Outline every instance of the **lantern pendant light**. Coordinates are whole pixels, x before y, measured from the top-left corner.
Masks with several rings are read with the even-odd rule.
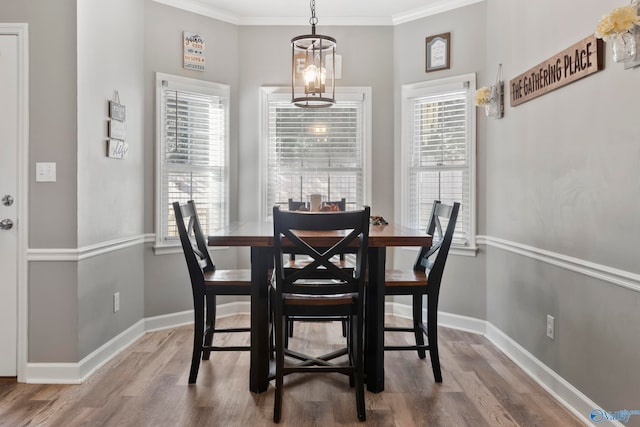
[[[329,107],[335,104],[335,63],[336,41],[333,37],[316,34],[316,25],[318,20],[315,14],[315,0],[311,0],[310,6],[311,10],[311,17],[309,21],[311,25],[311,34],[297,36],[291,39],[292,51],[292,102],[297,106],[305,108],[322,108]]]

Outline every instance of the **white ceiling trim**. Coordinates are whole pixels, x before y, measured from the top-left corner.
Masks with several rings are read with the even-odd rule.
[[[393,25],[391,17],[332,17],[322,16],[318,18],[318,27],[329,26],[388,26]],[[305,17],[245,17],[239,18],[239,25],[288,26],[309,26],[309,16]]]
[[[394,15],[388,18],[384,17],[321,17],[318,24],[320,26],[334,25],[343,26],[378,26],[397,25],[444,12],[486,0],[442,0],[425,7]],[[292,26],[309,24],[309,17],[279,17],[275,18],[267,17],[243,17],[225,10],[216,8],[196,0],[153,0],[153,1],[236,25],[269,26]]]
[[[393,15],[392,20],[393,25],[397,25],[448,11],[466,6],[476,3],[486,1],[484,0],[440,0],[440,1],[425,7],[399,14]]]
[[[153,1],[180,9],[205,16],[216,19],[236,25],[240,25],[240,17],[227,11],[221,10],[194,0],[153,0]]]

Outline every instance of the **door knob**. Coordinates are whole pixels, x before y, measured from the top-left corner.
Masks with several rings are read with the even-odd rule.
[[[0,229],[7,230],[11,229],[13,226],[13,221],[10,219],[7,218],[0,221]]]

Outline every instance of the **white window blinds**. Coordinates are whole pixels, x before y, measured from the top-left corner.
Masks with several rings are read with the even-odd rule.
[[[227,200],[228,194],[227,170],[228,110],[228,86],[196,81],[172,80],[172,76],[164,76],[159,86],[160,111],[158,125],[160,134],[159,143],[160,160],[159,185],[160,217],[159,244],[164,244],[178,237],[172,205],[176,201],[183,203],[189,200],[194,200],[198,210],[198,214],[205,233],[223,226],[228,222]]]
[[[339,103],[330,108],[306,109],[293,106],[290,102],[290,97],[271,96],[266,103],[266,139],[267,143],[266,158],[266,193],[264,199],[265,218],[269,218],[273,205],[280,205],[283,209],[287,208],[288,199],[307,202],[310,194],[317,193],[322,195],[325,201],[338,201],[345,197],[348,211],[362,205],[364,201],[365,160],[364,103],[362,94],[352,99],[341,99]]]
[[[448,204],[460,202],[461,208],[454,236],[454,244],[468,246],[474,242],[474,232],[472,212],[474,211],[472,192],[473,185],[474,157],[472,153],[472,107],[469,85],[459,84],[443,88],[432,88],[410,92],[405,102],[410,107],[404,112],[410,116],[405,122],[408,127],[405,131],[408,136],[407,182],[408,186],[405,205],[408,211],[408,219],[411,226],[421,229],[427,229],[433,201],[438,200]]]

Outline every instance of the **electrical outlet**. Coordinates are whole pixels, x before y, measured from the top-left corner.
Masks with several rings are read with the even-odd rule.
[[[555,319],[552,315],[547,315],[547,320],[546,333],[547,337],[553,340],[555,335]]]
[[[113,294],[113,312],[115,313],[119,311],[120,307],[120,296],[119,292],[117,292]]]

